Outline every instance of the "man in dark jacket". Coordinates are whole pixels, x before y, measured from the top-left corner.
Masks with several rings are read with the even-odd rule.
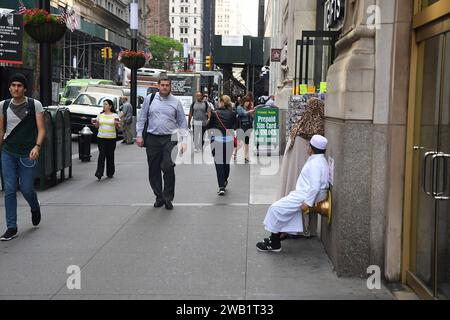
[[[10,78],[9,84],[9,88],[12,99],[8,99],[0,102],[0,142],[2,166],[2,171],[5,187],[5,205],[7,230],[0,238],[1,241],[9,241],[17,236],[17,202],[16,195],[18,180],[20,183],[20,190],[31,208],[32,223],[35,227],[40,223],[41,217],[40,207],[34,187],[34,173],[37,160],[39,157],[41,147],[45,137],[45,128],[42,104],[36,100],[25,96],[27,89],[27,80],[23,74],[17,73]]]

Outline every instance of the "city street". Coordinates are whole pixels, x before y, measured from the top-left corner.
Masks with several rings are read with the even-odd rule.
[[[29,208],[20,195],[18,213],[19,237],[9,242],[0,242],[0,299],[251,299],[392,299],[391,293],[384,287],[379,290],[368,290],[365,279],[337,277],[322,244],[318,238],[283,241],[282,253],[258,253],[254,245],[268,234],[261,225],[268,205],[276,199],[279,175],[264,175],[266,167],[257,163],[256,157],[252,159],[253,165],[243,165],[242,153],[236,165],[232,165],[230,182],[226,196],[218,198],[214,165],[176,165],[176,190],[173,211],[153,207],[154,197],[148,184],[145,151],[132,145],[123,145],[118,142],[116,152],[116,173],[113,179],[97,180],[94,176],[98,152],[94,152],[91,163],[83,163],[74,158],[73,178],[47,190],[37,192],[42,208],[42,221],[38,229],[32,228]],[[70,290],[67,285],[69,265],[81,268],[81,288]],[[5,229],[4,219],[0,219],[0,228]],[[272,160],[278,166],[280,159],[274,156]]]

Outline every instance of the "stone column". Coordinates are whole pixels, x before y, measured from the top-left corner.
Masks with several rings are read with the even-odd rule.
[[[409,71],[410,25],[411,14],[405,14],[411,7],[411,1],[367,0],[348,0],[342,38],[337,43],[338,56],[328,73],[328,91],[326,105],[326,135],[329,140],[328,156],[335,159],[333,195],[333,221],[331,226],[322,224],[322,239],[338,274],[344,276],[367,276],[367,266],[378,265],[388,279],[395,280],[400,271],[401,229],[406,112]],[[377,27],[371,25],[376,10],[380,10],[381,24]]]

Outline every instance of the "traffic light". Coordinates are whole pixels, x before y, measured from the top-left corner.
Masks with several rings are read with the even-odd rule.
[[[107,50],[108,48],[108,58],[111,59],[112,59],[112,48],[108,47]]]
[[[211,70],[212,68],[212,57],[210,56],[206,56],[206,61],[205,65],[208,70]]]
[[[108,58],[107,57],[107,48],[105,47],[101,49],[101,57],[104,59]]]

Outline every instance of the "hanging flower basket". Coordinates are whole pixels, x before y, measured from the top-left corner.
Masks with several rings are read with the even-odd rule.
[[[31,10],[27,10],[24,15],[24,29],[28,34],[31,38],[40,43],[52,43],[56,42],[61,39],[64,35],[67,28],[65,23],[60,16],[50,14],[46,11],[41,9],[33,9]]]
[[[145,51],[140,51],[124,50],[119,53],[118,60],[119,61],[124,64],[127,68],[133,69],[137,69],[142,68],[145,64],[150,58],[150,54],[143,52]]]

